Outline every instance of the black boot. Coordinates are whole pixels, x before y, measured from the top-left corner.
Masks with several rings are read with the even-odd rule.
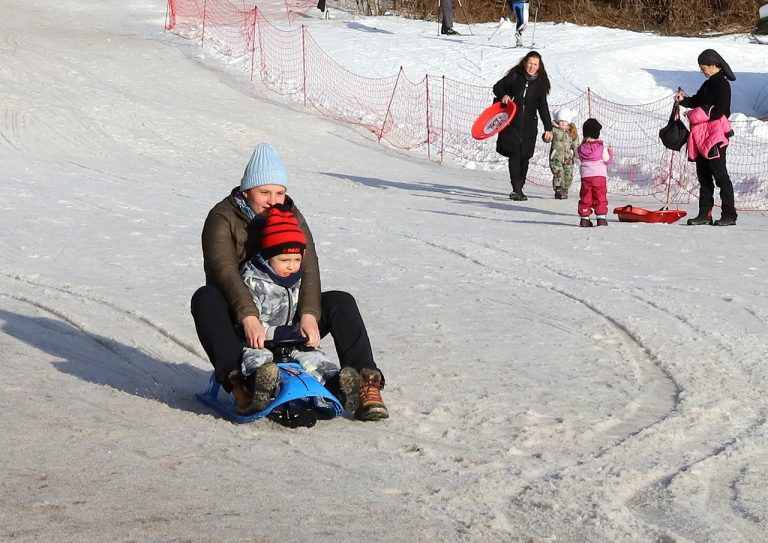
[[[719,226],[735,226],[736,224],[736,219],[732,217],[722,217],[722,218],[714,222],[714,225]]]
[[[703,214],[701,213],[695,217],[687,220],[687,225],[713,225],[713,220],[711,216],[711,212]]]

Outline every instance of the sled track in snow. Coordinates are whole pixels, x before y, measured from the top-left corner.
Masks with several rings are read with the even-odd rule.
[[[649,347],[639,338],[613,317],[604,311],[600,310],[596,305],[581,297],[543,281],[534,282],[513,278],[512,280],[522,283],[527,286],[550,291],[574,301],[583,306],[596,316],[610,323],[622,336],[633,344],[641,352],[646,356],[649,367],[653,367],[655,372],[661,374],[671,385],[674,390],[673,403],[659,415],[658,421],[662,420],[677,408],[681,388],[674,378],[665,368],[661,367],[660,362]],[[506,270],[494,266],[492,262],[475,257],[454,248],[401,233],[400,235],[442,251],[449,252],[466,260],[483,267],[493,269],[496,273],[505,274]],[[566,274],[555,268],[537,261],[535,265],[571,281],[583,281],[584,278]],[[637,297],[638,300],[666,313],[664,309],[653,305],[650,301]],[[499,248],[481,244],[487,249],[499,252]]]
[[[738,477],[732,480],[730,485],[732,506],[733,510],[740,514],[743,518],[755,524],[762,524],[766,521],[766,517],[750,510],[748,506],[745,505],[739,485],[743,482],[746,475],[746,471],[743,467],[739,472]],[[762,420],[763,424],[765,424],[765,419]]]
[[[555,293],[571,300],[581,305],[593,314],[611,324],[618,333],[637,348],[647,358],[646,370],[651,369],[653,373],[658,374],[669,382],[674,392],[671,403],[668,407],[657,413],[656,421],[648,425],[640,426],[637,430],[627,433],[625,437],[613,444],[615,446],[639,432],[664,420],[677,409],[681,387],[670,373],[660,365],[660,360],[652,353],[652,349],[618,320],[589,301],[566,290],[552,285],[543,281],[535,282],[513,278],[527,286],[545,290]],[[476,258],[456,249],[422,239],[412,237],[410,238],[435,248],[452,253],[462,258],[485,268],[491,268],[498,273],[504,274],[506,270],[495,267],[491,262]],[[571,281],[583,281],[584,279],[575,275],[565,274],[560,270],[537,261],[534,265]],[[483,244],[485,247],[497,252],[500,249]],[[596,456],[602,456],[607,448],[597,453]],[[637,298],[642,302],[652,305],[648,300]],[[666,312],[661,307],[653,306],[658,310]]]
[[[644,377],[644,386],[636,397],[640,406],[634,410],[628,410],[626,405],[623,413],[614,413],[613,422],[608,428],[604,428],[607,444],[591,451],[592,460],[601,459],[629,444],[635,437],[652,428],[661,425],[677,411],[680,401],[681,387],[645,342],[615,318],[585,298],[569,291],[568,287],[560,287],[543,280],[532,281],[518,278],[511,278],[527,286],[545,290],[576,302],[597,318],[604,320],[629,344],[638,355]],[[540,500],[550,492],[550,482],[564,480],[572,469],[577,471],[586,460],[582,457],[549,470],[527,485],[524,489],[507,498],[522,509],[536,508]],[[415,241],[442,251],[451,253],[463,259],[500,274],[505,274],[506,270],[499,268],[491,258],[484,259],[476,253],[472,255],[452,247],[406,234],[398,233]],[[597,281],[567,273],[547,263],[528,260],[537,269],[542,269],[571,283],[589,281],[593,287],[601,287]],[[670,391],[669,399],[661,402],[654,395],[666,389]],[[487,249],[489,256],[504,250],[487,244],[478,244]],[[638,411],[644,412],[643,422],[639,424],[633,419]],[[595,434],[591,442],[599,442],[600,430],[592,430]],[[637,297],[643,304],[649,301]],[[659,306],[654,309],[664,311]],[[527,274],[533,278],[536,274]]]
[[[644,354],[644,382],[654,375],[666,382],[673,392],[667,404],[659,408],[658,398],[639,395],[639,401],[658,400],[645,406],[654,410],[654,418],[632,428],[632,420],[624,420],[623,435],[610,439],[608,445],[591,451],[592,462],[585,457],[551,469],[530,482],[525,489],[511,499],[521,509],[536,509],[538,503],[557,502],[557,489],[568,488],[588,501],[592,492],[616,492],[627,497],[623,501],[637,520],[642,522],[649,535],[660,536],[675,532],[677,524],[674,515],[688,516],[693,524],[707,525],[716,532],[723,529],[713,521],[700,518],[700,513],[685,500],[681,499],[669,489],[677,479],[689,477],[698,469],[712,482],[705,495],[722,509],[729,520],[738,525],[746,533],[764,528],[766,517],[745,501],[738,483],[741,474],[726,475],[734,461],[731,457],[744,457],[741,461],[749,465],[760,459],[750,450],[739,453],[738,448],[742,440],[761,442],[765,422],[765,414],[754,417],[742,415],[740,422],[744,426],[730,429],[720,423],[713,427],[714,436],[702,436],[707,432],[686,428],[685,421],[686,415],[679,410],[683,388],[672,373],[675,364],[664,354],[658,353],[640,336],[607,311],[591,301],[593,297],[574,293],[585,288],[596,293],[612,286],[604,284],[604,280],[566,271],[541,258],[532,258],[530,254],[526,259],[514,262],[528,267],[532,272],[522,274],[528,278],[537,278],[541,269],[558,278],[557,286],[547,280],[510,278],[526,286],[546,290],[575,301],[597,317],[609,323],[613,329]],[[658,427],[662,435],[669,431],[686,433],[685,442],[702,451],[695,458],[688,458],[684,448],[673,447],[660,453],[670,464],[666,474],[654,476],[655,470],[648,470],[644,476],[617,478],[605,485],[603,471],[627,454],[653,458],[653,453],[643,452],[644,443],[654,443],[653,435]],[[619,293],[648,309],[649,318],[663,322],[666,318],[676,321],[695,338],[706,339],[724,358],[739,356],[727,339],[714,338],[703,325],[656,300],[624,287]],[[507,254],[509,250],[485,243],[473,244],[471,253],[443,244],[402,233],[397,234],[442,251],[447,252],[500,274],[507,274],[507,269],[500,269],[492,255]],[[668,523],[648,508],[647,503],[667,503],[671,501],[677,507]],[[591,489],[580,488],[586,474],[602,481]],[[566,519],[574,512],[550,512],[550,516]],[[744,308],[760,322],[766,322],[755,309]],[[702,529],[693,538],[702,537],[706,530]],[[737,518],[754,527],[744,527]],[[649,393],[660,390],[650,385]],[[729,400],[727,393],[722,400],[726,405]],[[600,518],[599,506],[594,513]]]
[[[766,416],[764,412],[745,429],[681,466],[635,494],[628,503],[637,516],[656,526],[669,526],[670,530],[693,541],[720,541],[712,534],[727,534],[727,540],[750,541],[763,541],[768,527],[768,508],[760,491],[765,486],[766,476],[760,464],[764,461]],[[690,489],[693,481],[693,490],[707,489],[706,496],[694,495],[693,505],[682,501],[673,512],[662,505],[675,502],[682,489]],[[754,447],[740,450],[744,443],[757,443]],[[706,498],[706,506],[700,501]]]

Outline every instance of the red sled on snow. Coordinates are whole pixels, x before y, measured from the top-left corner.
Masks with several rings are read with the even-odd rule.
[[[671,224],[686,216],[687,212],[683,210],[671,210],[665,207],[656,211],[652,211],[642,208],[630,205],[614,208],[613,214],[617,214],[620,222],[633,222],[660,223]]]
[[[480,140],[486,139],[495,135],[506,127],[513,119],[517,110],[517,106],[514,102],[510,101],[506,105],[501,102],[495,103],[483,111],[474,122],[471,131],[473,138]]]

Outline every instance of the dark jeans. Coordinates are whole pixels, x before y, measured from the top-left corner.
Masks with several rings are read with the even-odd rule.
[[[700,184],[699,209],[699,215],[703,216],[708,214],[714,206],[714,192],[715,184],[719,187],[722,207],[722,218],[738,218],[734,202],[734,190],[726,166],[726,153],[727,147],[722,147],[720,151],[720,158],[708,159],[700,156],[696,158],[696,169],[698,180]]]
[[[206,285],[196,291],[191,300],[191,309],[198,337],[215,370],[217,381],[227,390],[231,389],[227,377],[232,370],[239,369],[241,361],[243,342],[237,331],[226,300],[220,290],[214,286]],[[366,368],[376,368],[370,343],[365,326],[354,298],[351,294],[341,291],[329,291],[321,293],[321,317],[318,324],[321,337],[325,337],[328,333],[332,335],[341,367],[350,366],[359,370]]]

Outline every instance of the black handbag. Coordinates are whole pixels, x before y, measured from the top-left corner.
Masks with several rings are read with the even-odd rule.
[[[680,118],[679,111],[680,108],[679,103],[675,102],[667,125],[659,131],[659,136],[663,144],[666,148],[671,150],[680,151],[687,142],[690,134],[689,130]]]

